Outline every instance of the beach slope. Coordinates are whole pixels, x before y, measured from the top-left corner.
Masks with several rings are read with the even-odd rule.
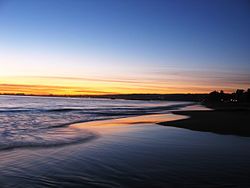
[[[227,134],[245,136],[250,136],[250,128],[249,124],[250,120],[250,111],[248,110],[240,109],[242,110],[232,109],[219,109],[221,110],[201,111],[177,111],[173,112],[174,114],[181,115],[189,116],[190,118],[179,120],[159,123],[160,125],[171,126],[180,128],[184,128],[192,130],[212,132],[222,134]]]

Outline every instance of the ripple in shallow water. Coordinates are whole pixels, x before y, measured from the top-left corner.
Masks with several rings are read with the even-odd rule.
[[[88,131],[88,130],[72,128],[71,127],[67,127],[65,128],[59,128],[43,129],[35,132],[29,133],[28,133],[24,130],[20,131],[19,129],[18,131],[18,135],[15,131],[9,132],[8,133],[9,135],[2,138],[1,137],[0,144],[0,150],[5,150],[17,148],[30,147],[49,147],[62,146],[64,145],[80,143],[89,141],[98,137],[98,134]]]
[[[72,123],[92,121],[95,120],[108,119],[155,113],[165,110],[175,109],[179,107],[184,106],[191,103],[180,102],[146,101],[113,100],[105,99],[70,98],[23,97],[13,96],[0,96],[0,150],[10,149],[20,147],[43,147],[56,146],[81,142],[91,139],[96,136],[96,135],[87,131],[73,129],[67,126]]]

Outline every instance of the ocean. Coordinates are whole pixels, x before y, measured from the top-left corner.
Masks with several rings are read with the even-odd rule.
[[[83,142],[91,138],[93,135],[88,132],[68,128],[69,125],[75,123],[124,117],[139,115],[152,114],[185,106],[191,103],[185,102],[168,102],[156,101],[118,100],[104,99],[82,98],[45,97],[13,96],[0,96],[0,150],[9,149],[20,147],[43,147],[56,146],[81,142]]]
[[[250,138],[231,135],[223,135],[206,132],[194,131],[180,128],[157,125],[158,122],[182,119],[182,116],[171,114],[171,110],[201,110],[205,107],[194,105],[190,102],[142,101],[78,98],[34,97],[12,96],[0,96],[0,188],[44,188],[51,187],[55,188],[88,187],[112,188],[123,187],[158,187],[163,188],[182,187],[187,188],[214,187],[250,187],[249,177],[250,171]]]

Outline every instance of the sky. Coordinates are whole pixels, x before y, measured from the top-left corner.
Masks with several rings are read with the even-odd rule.
[[[137,93],[205,93],[214,90],[223,90],[227,92],[231,92],[238,88],[245,89],[250,88],[250,2],[246,0],[218,0],[214,1],[202,0],[168,0],[82,0],[0,0],[0,93],[53,94],[79,95],[86,94]]]

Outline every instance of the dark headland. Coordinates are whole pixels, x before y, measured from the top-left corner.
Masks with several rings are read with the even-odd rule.
[[[0,92],[0,95],[4,95],[23,96],[29,96],[48,97],[65,97],[84,98],[94,98],[113,99],[133,100],[148,100],[167,101],[187,101],[200,102],[204,100],[208,95],[209,94],[114,94],[94,95],[57,95],[53,94],[43,95],[32,94],[18,93],[8,93]]]
[[[174,114],[190,116],[188,119],[166,122],[159,123],[160,125],[171,126],[180,128],[184,128],[197,131],[203,131],[217,133],[222,134],[226,134],[244,136],[250,136],[250,91],[249,89],[246,91],[242,90],[238,90],[234,93],[230,94],[225,94],[223,91],[219,92],[214,91],[209,94],[202,104],[214,110],[209,111],[177,111],[173,112]]]

